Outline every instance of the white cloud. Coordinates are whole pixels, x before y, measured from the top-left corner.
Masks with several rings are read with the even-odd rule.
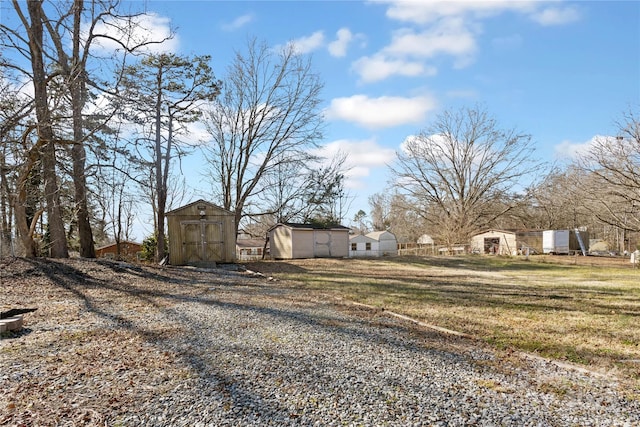
[[[353,140],[343,139],[331,142],[320,149],[316,154],[327,158],[331,158],[341,153],[346,154],[346,158],[345,167],[349,170],[345,173],[346,179],[346,187],[352,189],[362,189],[366,188],[365,179],[372,175],[372,170],[379,168],[384,168],[395,159],[395,150],[381,146],[373,139],[361,140]]]
[[[395,56],[409,56],[425,58],[431,58],[439,54],[444,54],[459,57],[466,57],[474,54],[476,50],[476,42],[474,36],[471,32],[460,19],[449,19],[438,24],[423,31],[417,32],[411,29],[402,29],[394,32],[391,44],[383,49],[384,54]]]
[[[336,40],[332,42],[328,45],[328,49],[330,54],[335,57],[342,57],[346,56],[348,46],[354,37],[350,30],[347,28],[342,28],[336,32]]]
[[[427,113],[436,107],[436,101],[431,96],[421,96],[410,98],[385,96],[377,98],[370,98],[365,95],[353,95],[355,96],[332,99],[330,107],[325,112],[327,119],[349,121],[364,127],[374,129],[392,127],[412,123],[416,124],[424,121]]]
[[[106,23],[102,22],[98,24],[94,30],[94,34],[105,35],[120,41],[129,48],[144,43],[154,41],[158,42],[164,40],[162,43],[153,43],[146,45],[138,50],[138,52],[156,53],[167,52],[177,52],[179,45],[179,37],[171,32],[170,18],[160,16],[154,13],[147,13],[147,14],[136,16],[132,22],[121,19],[119,23],[116,19],[112,19]],[[122,49],[121,45],[113,40],[105,38],[97,38],[92,43],[92,48],[94,52],[110,52]]]
[[[234,31],[239,29],[250,23],[254,20],[254,16],[251,14],[246,14],[238,17],[230,23],[224,24],[222,26],[223,30],[228,31]]]
[[[362,82],[369,83],[383,80],[392,76],[397,75],[409,77],[422,76],[434,76],[437,72],[437,68],[427,66],[421,62],[402,59],[395,59],[387,57],[382,54],[377,54],[371,57],[363,57],[355,61],[352,65],[353,70],[359,75]]]
[[[520,1],[506,0],[478,1],[468,0],[420,1],[389,0],[382,0],[381,3],[389,4],[387,11],[387,17],[404,22],[411,22],[421,24],[426,24],[437,21],[443,18],[458,16],[469,16],[481,18],[497,15],[506,11],[512,11],[531,12],[535,7],[536,1],[518,0]]]
[[[479,31],[477,27],[468,25],[460,18],[447,18],[427,28],[418,30],[406,28],[400,29],[393,32],[390,44],[372,56],[361,58],[353,63],[353,67],[364,82],[371,82],[383,80],[394,75],[409,76],[431,76],[437,74],[437,69],[433,66],[427,66],[424,61],[442,55],[454,57],[454,68],[462,68],[468,66],[474,59],[477,49],[476,37],[475,33]]]
[[[584,142],[578,143],[572,142],[567,140],[563,141],[559,144],[554,147],[555,158],[559,160],[575,160],[588,152],[595,141],[600,140],[607,137],[596,135],[589,140]]]
[[[323,46],[325,41],[323,31],[315,31],[312,35],[305,37],[298,38],[289,42],[288,45],[294,47],[295,51],[300,54],[304,54],[309,53]]]
[[[489,18],[507,13],[514,13],[529,17],[540,25],[558,25],[572,22],[581,18],[578,9],[573,6],[549,6],[549,2],[541,2],[533,0],[491,0],[487,1],[469,0],[420,1],[392,0],[371,0],[387,6],[386,17],[413,26],[395,31],[388,46],[376,53],[357,61],[353,66],[364,82],[378,81],[395,75],[414,76],[423,74],[418,70],[425,60],[440,56],[452,56],[454,68],[464,68],[474,62],[478,49],[477,39],[482,31],[482,22]],[[492,41],[495,47],[513,49],[521,46],[522,41],[517,35]],[[371,70],[365,65],[378,63],[384,66],[382,70]],[[405,63],[411,67],[407,70],[403,67]]]
[[[555,6],[547,7],[550,3],[533,0],[495,0],[485,1],[463,0],[421,1],[391,0],[375,0],[379,3],[388,4],[387,14],[389,18],[403,22],[409,22],[419,24],[429,24],[445,18],[456,17],[463,17],[467,19],[477,20],[499,15],[506,12],[514,12],[528,16],[537,23],[545,26],[567,24],[578,20],[582,17],[576,6]]]
[[[561,8],[559,7],[551,7],[532,14],[531,17],[534,21],[544,26],[562,25],[574,22],[580,19],[581,15],[577,8],[569,6]]]

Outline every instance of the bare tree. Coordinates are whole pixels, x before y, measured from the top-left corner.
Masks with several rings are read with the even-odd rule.
[[[326,225],[336,225],[341,223],[353,199],[345,187],[345,170],[346,154],[339,152],[326,164],[310,170],[306,178],[307,183],[303,201],[306,209],[301,219],[305,222],[318,223]]]
[[[265,177],[278,177],[281,183],[287,183],[284,173],[293,173],[288,183],[296,184],[296,165],[308,161],[310,149],[315,147],[321,136],[322,117],[319,96],[322,86],[318,75],[313,73],[310,60],[297,53],[294,45],[288,45],[276,53],[267,46],[251,40],[246,55],[237,53],[233,64],[229,67],[222,94],[212,106],[206,117],[206,126],[213,140],[206,149],[208,161],[211,167],[210,177],[217,188],[224,208],[235,212],[236,229],[245,215],[264,213],[264,211],[246,212],[251,199],[265,191],[269,182]]]
[[[589,195],[588,199],[598,220],[627,232],[640,232],[640,118],[637,112],[630,111],[624,114],[621,121],[616,122],[618,132],[616,136],[596,138],[589,150],[579,161],[579,165],[592,176],[581,182],[582,185],[587,187],[585,194]]]
[[[554,229],[575,228],[588,225],[591,221],[591,214],[585,203],[585,194],[579,183],[588,178],[586,172],[579,168],[571,166],[564,169],[556,168],[548,173],[535,187],[531,188],[531,198],[528,203],[514,211],[512,215],[519,217],[522,225],[528,228],[543,229]]]
[[[371,210],[372,223],[374,231],[383,231],[387,230],[392,232],[400,243],[416,242],[419,237],[424,234],[430,232],[428,228],[429,226],[422,217],[420,212],[416,210],[414,205],[404,194],[393,193],[393,189],[389,189],[386,193],[377,193],[369,197],[369,203]]]
[[[383,192],[381,193],[377,193],[369,196],[368,201],[371,211],[372,226],[374,231],[386,231],[390,226],[391,201],[392,197],[389,192]]]
[[[438,116],[432,125],[404,143],[396,164],[392,166],[396,186],[407,195],[413,209],[421,214],[439,234],[439,238],[448,245],[467,242],[473,233],[489,225],[517,205],[523,199],[513,197],[513,193],[525,188],[532,174],[541,167],[532,160],[533,147],[530,136],[521,134],[514,130],[501,130],[494,119],[481,108],[466,108],[455,112],[447,111]]]
[[[200,119],[202,106],[205,101],[213,101],[219,92],[219,83],[215,78],[212,70],[208,64],[210,58],[206,56],[198,56],[193,58],[183,57],[171,54],[153,54],[146,57],[139,63],[125,68],[123,82],[123,95],[127,102],[126,111],[128,118],[142,126],[143,138],[151,158],[155,195],[154,204],[157,241],[157,257],[160,262],[165,256],[165,213],[167,205],[169,179],[172,160],[180,157],[184,154],[185,144],[180,142],[180,137],[188,133],[186,125]]]

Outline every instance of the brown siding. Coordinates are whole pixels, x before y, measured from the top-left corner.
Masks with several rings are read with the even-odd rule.
[[[120,242],[120,252],[119,257],[124,260],[131,261],[137,261],[137,253],[141,251],[142,248],[140,244],[135,243],[131,242]],[[116,243],[111,245],[107,246],[96,249],[96,257],[99,258],[111,257],[116,258],[118,257],[118,252]]]
[[[535,230],[533,231],[519,231],[516,233],[517,245],[517,249],[523,251],[521,252],[526,253],[526,249],[529,248],[531,254],[535,253],[539,254],[543,254],[543,232]]]

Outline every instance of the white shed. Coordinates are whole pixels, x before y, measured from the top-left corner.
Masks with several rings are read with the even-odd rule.
[[[379,256],[398,255],[398,246],[396,236],[392,233],[388,231],[377,231],[366,234],[367,236],[372,238],[378,242],[378,248]]]
[[[512,231],[504,230],[491,229],[478,234],[472,237],[471,242],[471,250],[475,253],[501,255],[512,255],[517,253],[516,233]]]
[[[373,257],[396,255],[398,254],[396,237],[393,233],[386,231],[379,231],[375,232],[371,232],[365,235],[358,235],[350,237],[350,245],[349,256],[353,257],[362,256],[375,256]]]
[[[372,238],[362,234],[358,234],[350,237],[349,242],[349,257],[364,257],[377,256],[378,251],[377,250],[378,242]]]
[[[334,258],[347,257],[349,253],[349,228],[340,225],[329,227],[313,224],[279,223],[268,229],[270,253],[272,259],[324,258]]]

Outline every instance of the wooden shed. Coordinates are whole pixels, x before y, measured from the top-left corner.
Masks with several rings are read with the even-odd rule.
[[[113,243],[96,248],[96,257],[101,258],[115,259],[119,260],[134,261],[138,261],[138,253],[142,250],[142,246],[140,243],[125,241],[121,241],[119,244]]]
[[[169,262],[173,265],[184,265],[211,266],[217,263],[228,263],[235,262],[236,243],[235,228],[235,217],[234,213],[203,200],[199,200],[166,213],[168,226],[169,248]]]
[[[348,257],[349,253],[349,228],[340,225],[329,227],[313,224],[279,223],[268,230],[271,259],[319,258]]]

